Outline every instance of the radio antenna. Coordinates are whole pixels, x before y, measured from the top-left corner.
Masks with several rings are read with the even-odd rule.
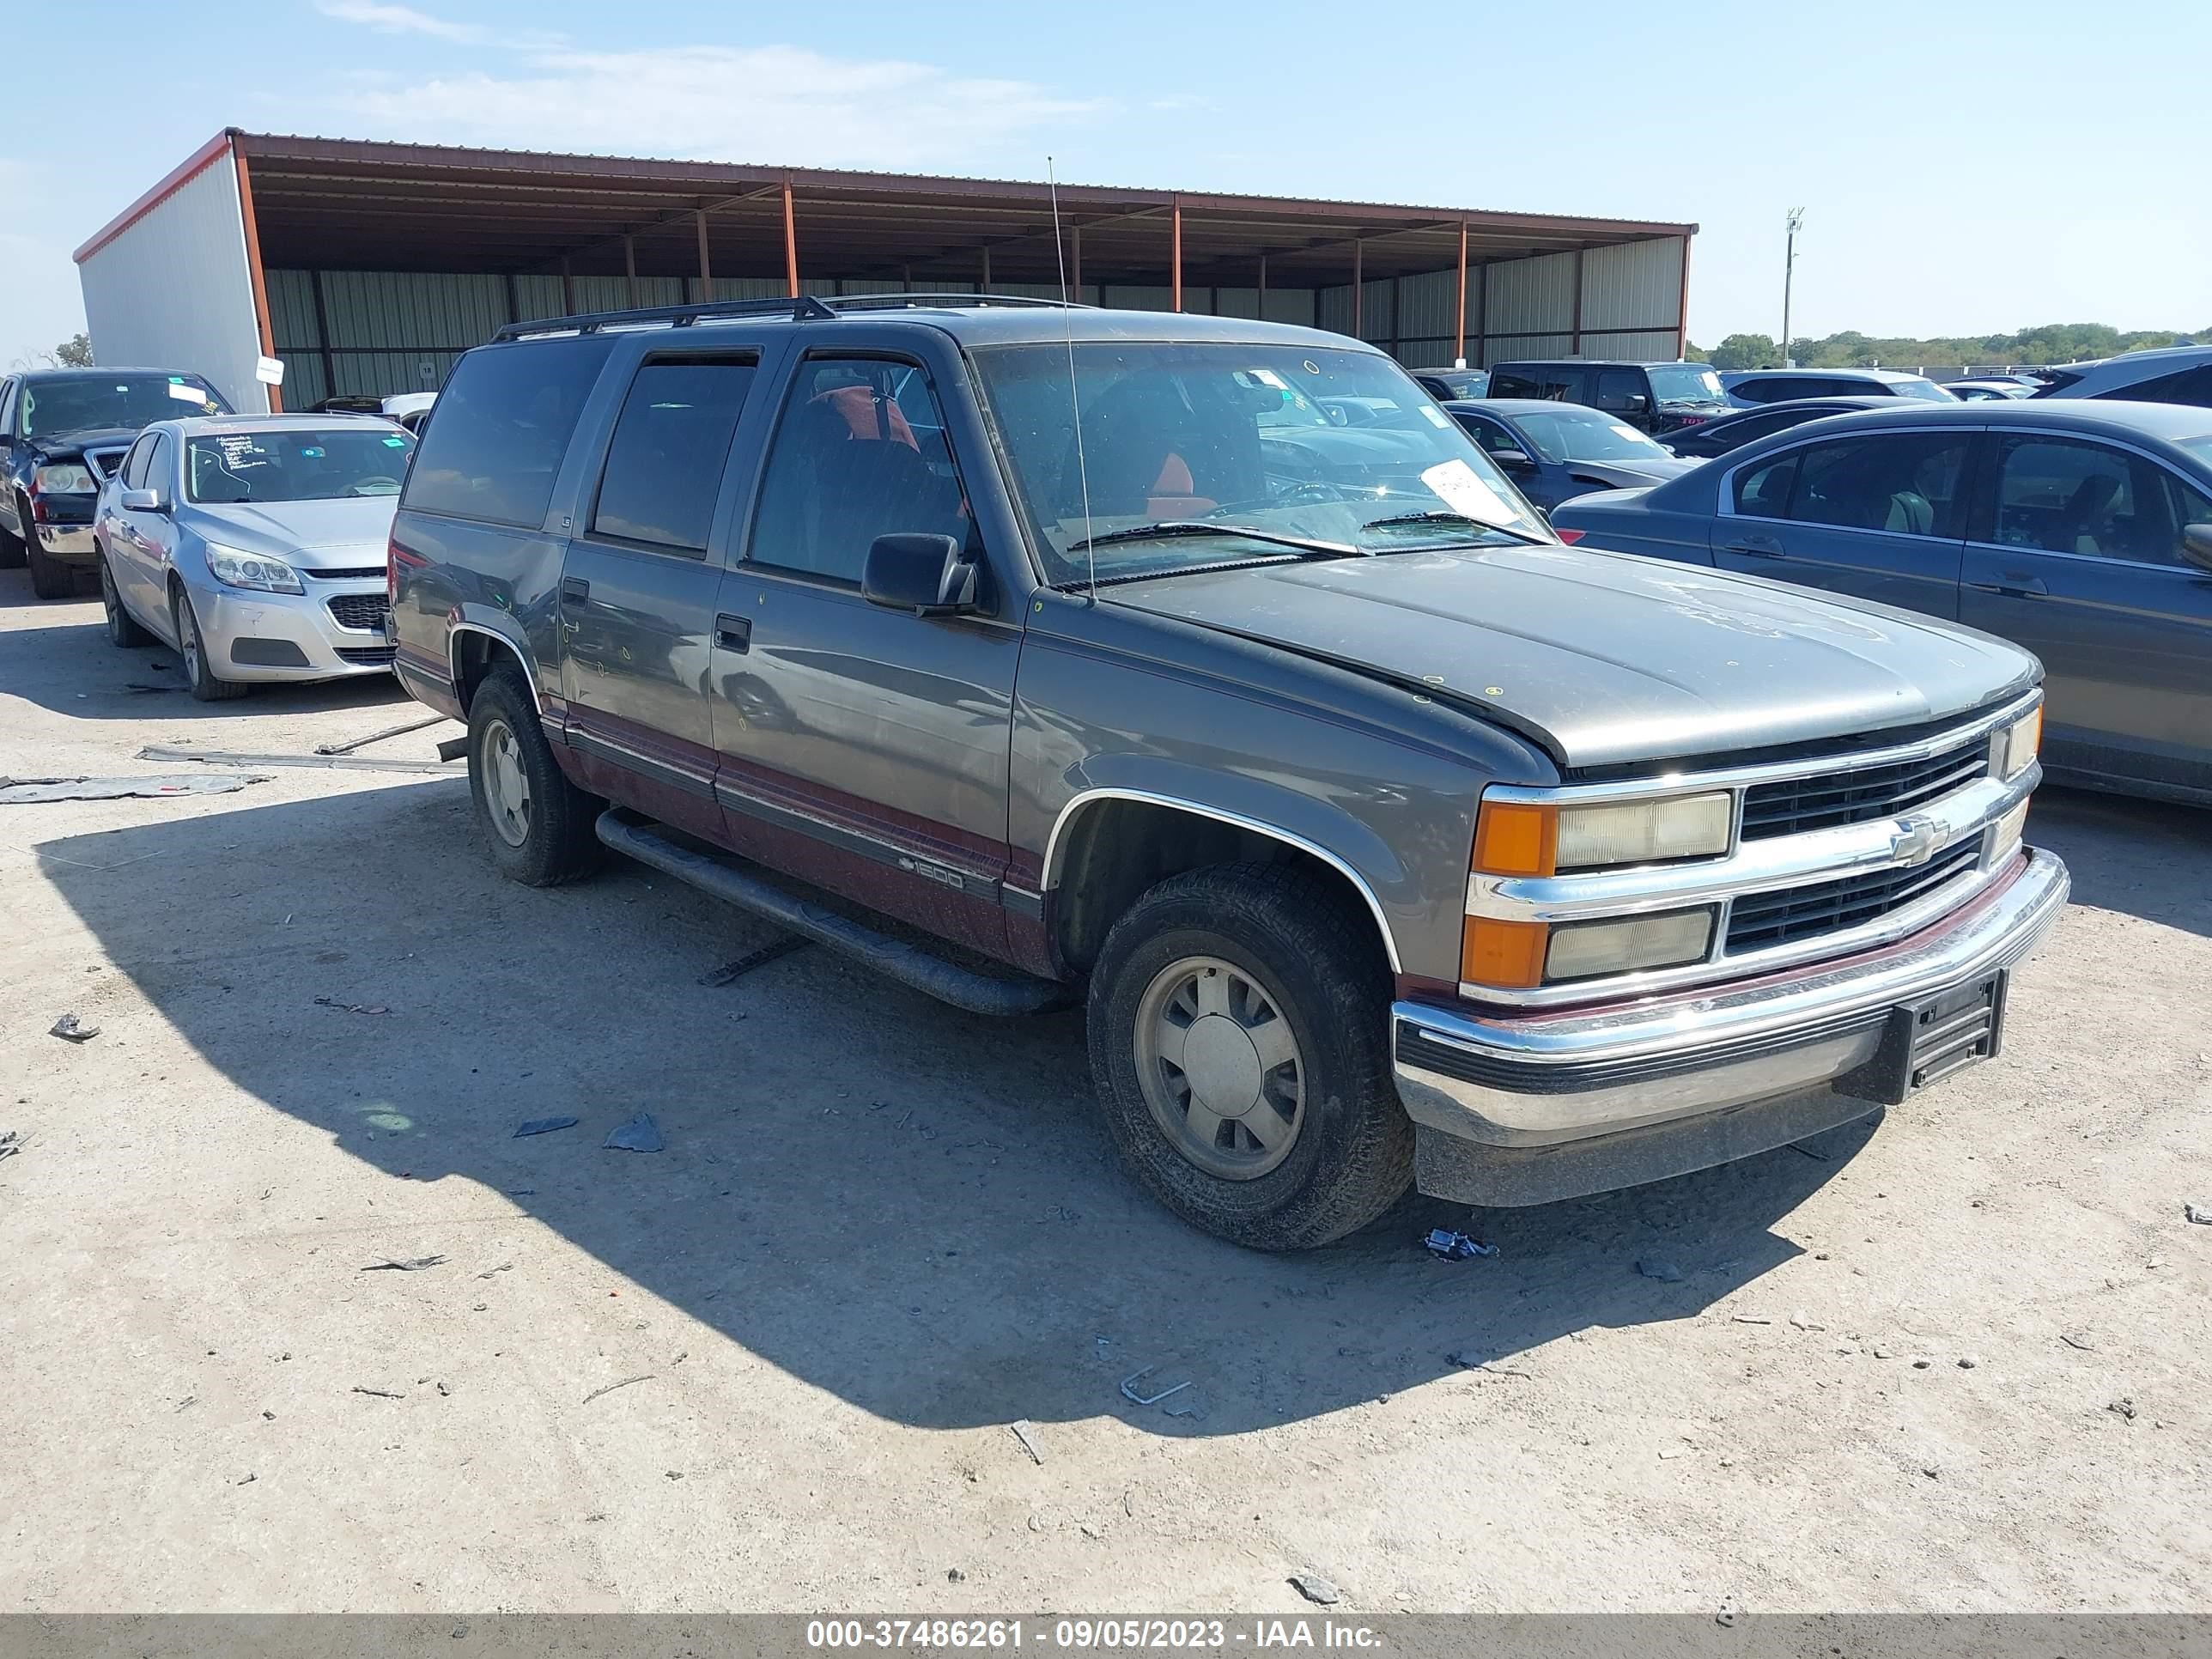
[[[1087,571],[1087,590],[1091,604],[1096,605],[1096,567],[1095,539],[1087,479],[1087,462],[1085,453],[1073,335],[1072,301],[1069,292],[1053,156],[1047,155],[1048,186],[1064,324],[1074,441],[1084,518]]]

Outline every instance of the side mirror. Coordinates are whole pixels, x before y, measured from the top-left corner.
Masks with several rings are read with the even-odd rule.
[[[124,490],[118,497],[118,507],[125,511],[165,514],[170,509],[156,490],[141,488]]]
[[[1524,451],[1517,449],[1488,452],[1492,459],[1499,465],[1510,471],[1532,471],[1535,465],[1534,459]]]
[[[1631,414],[1646,414],[1651,407],[1651,398],[1646,394],[1638,392],[1627,395],[1624,404],[1624,412]]]
[[[2181,550],[2183,556],[2191,562],[2208,570],[2212,570],[2212,523],[2192,523],[2184,527]]]
[[[862,575],[862,595],[870,604],[928,617],[969,614],[980,611],[981,570],[965,557],[960,543],[947,534],[896,533],[877,537],[869,549]]]

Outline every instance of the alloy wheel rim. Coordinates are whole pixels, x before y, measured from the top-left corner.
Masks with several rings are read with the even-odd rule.
[[[111,636],[119,636],[121,631],[119,598],[114,585],[111,569],[103,556],[100,564],[100,577],[103,605]]]
[[[1190,957],[1175,961],[1154,976],[1139,1001],[1133,1034],[1139,1086],[1156,1123],[1182,1158],[1208,1174],[1241,1182],[1272,1172],[1288,1156],[1304,1124],[1305,1073],[1302,1050],[1277,998],[1249,971],[1218,957]]]
[[[179,597],[177,614],[180,650],[188,675],[197,682],[200,673],[200,642],[189,601]]]
[[[494,830],[509,847],[520,848],[527,841],[530,830],[531,794],[527,773],[523,764],[520,743],[511,727],[504,720],[495,719],[487,724],[481,750],[485,800]]]

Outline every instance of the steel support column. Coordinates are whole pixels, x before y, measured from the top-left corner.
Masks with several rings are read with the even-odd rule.
[[[1468,225],[1463,218],[1461,222],[1458,246],[1455,365],[1464,364],[1466,358],[1468,283]]]
[[[1171,229],[1172,264],[1171,309],[1177,313],[1182,312],[1182,216],[1179,197],[1172,208]]]
[[[625,234],[623,238],[626,283],[627,305],[632,308],[637,307],[639,301],[634,236]]]
[[[712,276],[707,216],[705,209],[696,210],[696,221],[698,273],[698,289],[696,298],[702,303],[713,298]]]
[[[262,355],[274,359],[276,353],[247,160],[234,139],[231,144],[249,271],[252,298]],[[271,413],[284,412],[280,386],[265,386],[266,400]]]
[[[1364,263],[1362,241],[1355,237],[1352,242],[1353,262],[1352,288],[1352,337],[1358,339],[1364,339]]]
[[[800,289],[795,233],[795,206],[792,186],[787,181],[782,189],[782,200],[787,276],[788,296],[795,299],[799,296]]]

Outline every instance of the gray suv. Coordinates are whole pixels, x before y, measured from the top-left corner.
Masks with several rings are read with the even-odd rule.
[[[1450,418],[1346,428],[1328,412],[1346,398],[1427,405],[1397,364],[1344,337],[1255,322],[962,297],[711,305],[518,325],[456,365],[406,480],[390,548],[397,671],[416,698],[465,722],[474,802],[495,866],[532,884],[578,877],[604,844],[872,962],[889,975],[965,1009],[1012,1014],[1081,1001],[1104,1120],[1134,1174],[1194,1224],[1261,1249],[1319,1245],[1375,1219],[1409,1188],[1481,1205],[1522,1205],[1662,1177],[1784,1143],[1876,1109],[1998,1050],[2008,980],[2064,900],[2063,866],[2022,843],[2041,701],[2035,659],[1984,635],[1756,580],[1564,546]]]

